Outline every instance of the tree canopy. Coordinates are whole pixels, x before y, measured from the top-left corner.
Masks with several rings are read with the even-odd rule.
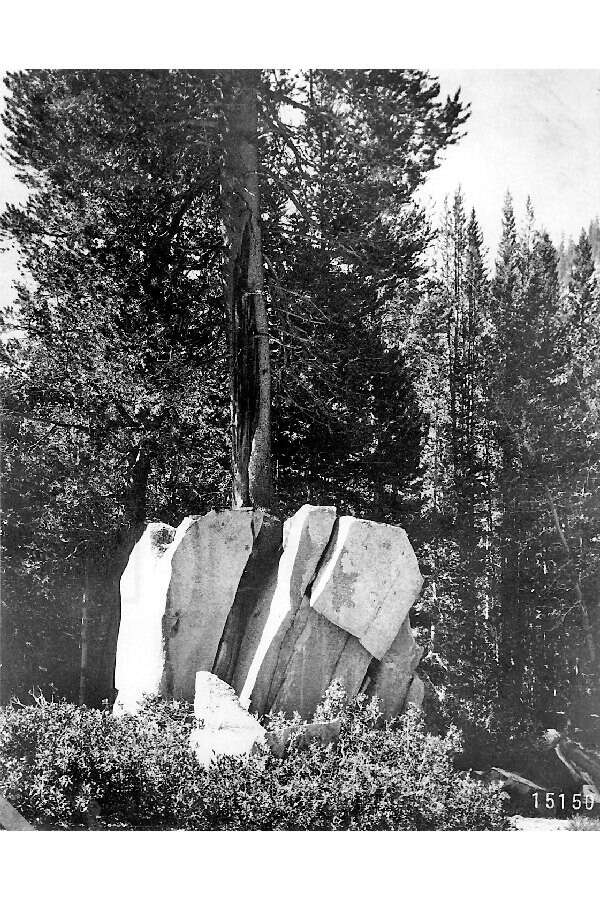
[[[9,314],[4,372],[7,503],[5,534],[9,584],[25,577],[31,597],[46,584],[40,615],[67,570],[74,591],[91,594],[109,644],[118,612],[118,576],[143,522],[149,517],[169,520],[226,503],[230,454],[235,481],[251,470],[261,389],[255,347],[269,343],[273,388],[274,476],[281,509],[334,494],[352,510],[386,509],[386,483],[397,500],[417,470],[420,429],[411,383],[397,348],[385,341],[384,318],[403,292],[410,299],[421,276],[429,231],[413,195],[443,148],[457,139],[466,117],[458,96],[440,102],[437,79],[419,71],[213,72],[93,71],[20,72],[7,76],[6,153],[29,192],[26,204],[8,207],[0,221],[3,238],[19,251],[23,276],[13,314]],[[245,139],[256,163],[256,187],[244,182],[248,167],[236,160],[232,135],[251,105]],[[244,243],[245,196],[256,197],[251,226],[260,239],[251,253]],[[241,487],[235,502],[252,502],[252,491]],[[268,300],[258,326],[262,289]],[[69,595],[68,608],[78,609],[78,598]]]
[[[111,691],[111,655],[119,614],[118,581],[133,544],[149,518],[177,525],[182,516],[229,504],[267,506],[284,516],[306,502],[336,504],[341,511],[407,527],[428,580],[414,619],[426,652],[422,666],[445,704],[470,726],[515,735],[534,724],[555,725],[562,715],[593,733],[598,691],[600,524],[597,496],[600,329],[597,222],[583,229],[578,241],[555,249],[529,201],[522,217],[507,194],[498,253],[489,259],[475,209],[467,209],[460,189],[448,201],[439,222],[428,221],[416,191],[466,125],[468,113],[459,96],[441,100],[437,78],[418,70],[202,71],[44,71],[9,74],[5,153],[29,192],[25,204],[7,207],[0,220],[3,242],[19,251],[21,276],[14,308],[3,311],[3,654],[12,675],[1,696],[53,683],[59,693],[99,704]]]

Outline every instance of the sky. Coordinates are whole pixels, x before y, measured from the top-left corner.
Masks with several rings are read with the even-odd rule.
[[[0,210],[4,209],[6,203],[17,203],[24,199],[26,195],[24,187],[14,178],[11,168],[4,158],[0,156]],[[16,276],[16,255],[11,252],[0,252],[0,308],[11,300],[14,292],[10,284]],[[3,92],[4,88],[0,87],[0,110],[4,105]],[[0,123],[0,142],[4,141],[4,129]],[[4,74],[0,71],[0,77]]]
[[[538,227],[545,227],[557,244],[563,235],[577,237],[582,227],[600,212],[600,70],[554,69],[511,70],[507,69],[437,70],[443,93],[454,93],[460,85],[464,100],[472,105],[465,138],[446,151],[439,168],[429,175],[420,197],[434,217],[441,208],[444,196],[453,194],[460,184],[468,207],[474,206],[488,247],[494,257],[500,232],[501,210],[507,188],[513,194],[517,219],[523,212],[527,196],[532,198]],[[0,209],[7,202],[18,202],[24,195],[23,188],[14,180],[6,160],[0,161]],[[12,293],[10,285],[15,275],[15,257],[11,254],[1,254],[0,259],[0,305],[6,304]]]
[[[472,105],[465,138],[447,150],[441,166],[429,176],[421,195],[430,208],[439,209],[446,194],[453,194],[460,183],[469,207],[474,206],[489,249],[494,255],[500,233],[502,207],[507,188],[512,193],[518,219],[524,210],[527,195],[531,195],[538,227],[545,227],[557,244],[563,235],[577,237],[582,227],[600,213],[600,70],[553,69],[515,70],[504,69],[484,70],[437,70],[443,94],[452,93],[460,86],[462,97]]]

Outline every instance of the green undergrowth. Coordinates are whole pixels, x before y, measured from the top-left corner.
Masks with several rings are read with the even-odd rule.
[[[53,829],[334,830],[480,830],[508,828],[497,786],[483,786],[455,769],[454,760],[461,749],[460,734],[452,725],[443,736],[428,733],[421,715],[415,708],[393,721],[382,725],[377,703],[361,697],[348,702],[337,687],[331,688],[314,718],[321,721],[340,717],[342,722],[339,742],[328,746],[291,747],[281,760],[265,748],[247,758],[222,757],[203,770],[187,745],[195,721],[189,703],[148,699],[137,714],[115,717],[108,711],[37,699],[33,706],[10,705],[0,709],[0,791],[35,827]],[[279,716],[267,725],[274,731],[286,723]]]

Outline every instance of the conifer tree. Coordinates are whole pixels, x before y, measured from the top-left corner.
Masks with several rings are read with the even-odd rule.
[[[499,588],[499,606],[497,614],[499,680],[498,689],[502,701],[507,707],[515,708],[519,705],[525,658],[523,640],[526,625],[525,621],[519,556],[523,541],[518,476],[521,463],[521,449],[518,426],[519,416],[518,409],[522,404],[519,375],[523,350],[522,270],[523,266],[522,248],[519,242],[511,195],[507,193],[502,215],[502,233],[497,256],[495,277],[493,281],[495,342],[493,359],[496,369],[494,389],[494,412],[496,435],[501,461],[497,475],[501,500],[500,554],[498,584]]]
[[[24,278],[11,327],[23,337],[11,344],[3,374],[10,428],[10,519],[13,573],[31,572],[32,558],[48,566],[30,592],[49,621],[52,598],[73,575],[75,594],[94,596],[95,618],[84,695],[94,704],[111,697],[120,572],[147,517],[176,522],[181,515],[224,504],[228,432],[234,504],[271,505],[270,392],[274,374],[278,485],[286,503],[298,507],[315,473],[322,492],[353,511],[395,516],[417,468],[421,425],[400,350],[383,342],[383,309],[401,300],[405,283],[422,275],[421,257],[429,236],[413,194],[443,148],[457,139],[466,116],[458,96],[441,103],[437,80],[418,71],[239,72],[117,71],[27,72],[9,76],[6,122],[8,156],[31,193],[27,202],[2,216],[2,236],[20,250]],[[229,398],[233,410],[229,430],[223,416]],[[25,487],[31,515],[18,500]],[[296,110],[299,120],[290,126],[286,111]],[[32,483],[54,499],[46,505]],[[14,603],[24,591],[15,582]]]

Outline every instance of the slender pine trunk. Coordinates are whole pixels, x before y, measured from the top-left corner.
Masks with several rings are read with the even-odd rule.
[[[87,693],[88,671],[89,624],[89,576],[86,558],[86,568],[84,578],[84,589],[82,593],[80,633],[80,672],[78,701],[81,706],[86,702]]]
[[[520,561],[523,540],[518,479],[519,450],[513,435],[506,431],[503,442],[503,459],[500,477],[500,488],[502,500],[502,523],[500,527],[501,567],[499,588],[500,616],[498,693],[506,708],[516,712],[520,707],[525,658],[525,643],[526,639],[521,580]]]

